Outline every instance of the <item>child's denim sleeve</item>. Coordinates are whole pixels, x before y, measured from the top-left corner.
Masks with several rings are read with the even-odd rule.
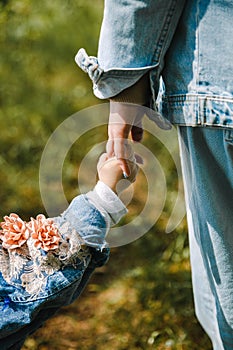
[[[61,227],[68,222],[71,228],[75,230],[79,235],[82,239],[84,244],[88,245],[100,250],[107,246],[107,243],[105,242],[105,238],[107,231],[107,225],[106,221],[104,217],[96,207],[87,199],[86,195],[79,195],[73,199],[69,206],[63,213],[60,217],[55,218],[56,223]]]
[[[65,212],[59,217],[54,219],[61,226],[68,221],[72,228],[76,230],[87,246],[100,250],[107,247],[108,245],[105,239],[106,236],[110,227],[115,224],[127,213],[127,209],[114,192],[110,188],[100,181],[99,181],[93,190],[84,195],[80,195],[74,198]]]
[[[61,216],[50,219],[46,219],[43,215],[39,215],[29,223],[25,223],[15,214],[10,217],[6,217],[8,221],[13,220],[18,220],[18,228],[23,230],[25,241],[22,245],[15,247],[11,241],[7,240],[7,234],[2,230],[0,236],[0,310],[1,314],[0,323],[0,342],[2,350],[6,350],[24,340],[26,336],[37,329],[44,321],[52,316],[60,307],[72,303],[80,294],[86,285],[95,268],[101,266],[107,262],[110,251],[105,240],[106,233],[109,228],[109,215],[103,205],[98,208],[94,205],[96,195],[90,200],[87,195],[80,195],[73,199],[66,211]],[[122,203],[119,208],[124,208]],[[46,245],[50,240],[50,246]],[[28,234],[31,229],[33,233]],[[126,208],[121,214],[125,213]]]

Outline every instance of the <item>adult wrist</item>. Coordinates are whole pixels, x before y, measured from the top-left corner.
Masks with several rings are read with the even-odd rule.
[[[146,73],[133,85],[128,88],[127,88],[115,96],[110,98],[110,101],[117,102],[133,103],[136,104],[141,105],[145,105],[148,103],[150,92],[150,88],[149,73]]]

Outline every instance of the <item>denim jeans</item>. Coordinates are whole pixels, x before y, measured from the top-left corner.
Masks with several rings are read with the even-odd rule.
[[[233,130],[184,127],[179,127],[179,134],[181,157],[185,189],[190,245],[193,287],[196,313],[200,322],[212,341],[214,350],[233,350],[233,314],[232,310],[233,300],[233,217],[232,213],[233,205]]]

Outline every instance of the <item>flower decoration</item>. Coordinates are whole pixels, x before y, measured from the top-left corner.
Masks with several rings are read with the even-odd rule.
[[[37,219],[31,218],[31,220],[28,224],[28,226],[30,230],[32,239],[34,240],[34,245],[36,248],[40,248],[47,252],[50,250],[54,250],[58,248],[61,237],[60,237],[57,225],[54,223],[52,219],[47,219],[43,214],[39,214],[36,218]]]
[[[87,267],[91,259],[91,253],[88,247],[84,247],[82,239],[69,222],[62,222],[62,224],[55,218],[46,218],[43,214],[39,214],[36,218],[31,218],[30,222],[25,222],[16,214],[11,214],[4,217],[4,222],[0,223],[0,272],[5,281],[9,284],[15,287],[24,289],[26,293],[26,297],[28,301],[37,300],[39,295],[44,296],[48,281],[50,277],[63,268],[71,266],[76,269],[82,263],[82,268]]]
[[[26,243],[29,238],[32,239],[33,243],[36,248],[41,249],[47,252],[51,250],[57,249],[61,240],[61,237],[57,226],[52,219],[47,218],[42,214],[37,215],[36,219],[32,218],[30,222],[26,222],[21,219],[17,214],[11,213],[10,215],[4,217],[4,221],[0,223],[2,229],[0,232],[0,239],[2,242],[2,247],[6,249],[13,250],[22,247]]]
[[[8,249],[15,249],[20,247],[26,242],[29,237],[29,229],[27,226],[26,222],[21,219],[17,214],[13,213],[12,212],[9,216],[5,216],[4,218],[4,222],[1,222],[0,225],[2,227],[2,231],[0,233],[0,239],[2,240],[2,244],[3,248]]]

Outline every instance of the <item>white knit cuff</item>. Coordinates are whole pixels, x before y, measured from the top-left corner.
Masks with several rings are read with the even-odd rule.
[[[101,181],[98,181],[93,191],[87,192],[87,196],[100,211],[105,211],[109,215],[111,223],[111,225],[118,223],[122,217],[123,216],[127,213],[127,209],[120,199],[119,198],[106,184]]]

